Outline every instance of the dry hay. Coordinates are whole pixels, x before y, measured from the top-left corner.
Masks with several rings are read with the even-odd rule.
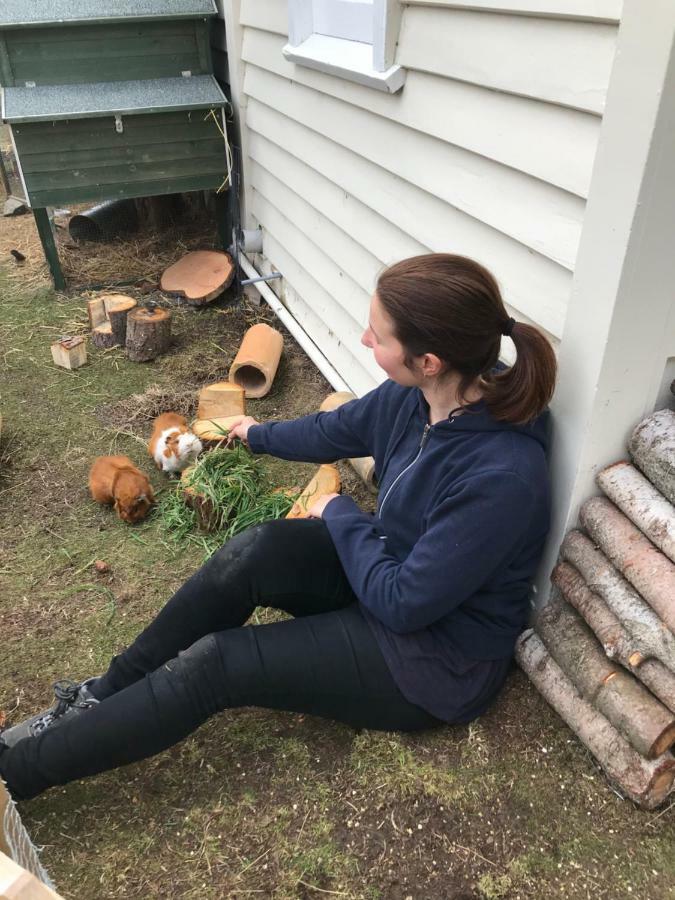
[[[100,421],[119,430],[127,430],[136,434],[149,432],[149,425],[155,417],[164,412],[173,411],[183,415],[189,420],[194,414],[197,403],[197,396],[194,388],[178,388],[174,389],[155,384],[150,386],[144,393],[131,395],[116,402],[99,407],[95,412]]]
[[[49,271],[32,213],[28,213],[19,216],[5,217],[0,216],[0,261],[9,279],[21,285],[22,290],[37,289],[41,286],[49,286],[51,282]],[[14,249],[20,251],[26,258],[24,262],[17,263],[9,252]]]

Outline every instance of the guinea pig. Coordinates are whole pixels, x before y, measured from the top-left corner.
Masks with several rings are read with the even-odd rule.
[[[168,412],[160,415],[154,420],[152,435],[148,445],[148,449],[158,468],[169,474],[178,473],[194,463],[203,448],[201,441],[189,430],[186,419],[182,416],[174,412]]]
[[[99,503],[113,505],[118,517],[124,521],[133,524],[144,518],[155,499],[147,477],[125,456],[100,456],[95,459],[89,472],[89,488],[92,498]]]

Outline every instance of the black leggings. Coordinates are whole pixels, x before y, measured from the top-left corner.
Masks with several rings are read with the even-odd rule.
[[[0,758],[0,773],[17,799],[29,799],[47,788],[151,756],[183,739],[211,716],[226,708],[254,706],[320,715],[359,728],[411,731],[440,725],[440,721],[404,698],[396,685],[345,576],[325,524],[319,520],[281,520],[254,527],[228,542],[184,584],[128,649],[113,659],[107,672],[92,688],[102,703],[4,751]],[[275,623],[242,627],[257,605],[283,610],[296,618]]]

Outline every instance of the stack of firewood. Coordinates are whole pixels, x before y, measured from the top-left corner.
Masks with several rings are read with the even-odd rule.
[[[661,804],[675,784],[675,758],[670,751],[675,739],[675,411],[663,409],[637,425],[628,447],[633,463],[622,461],[602,470],[596,479],[605,496],[591,498],[580,508],[582,530],[568,533],[561,547],[560,561],[552,574],[554,589],[550,603],[537,615],[534,628],[522,634],[517,650],[518,662],[542,694],[592,752],[611,781],[628,797],[649,810]]]

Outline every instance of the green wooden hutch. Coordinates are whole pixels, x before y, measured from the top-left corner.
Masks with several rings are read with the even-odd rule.
[[[0,5],[0,82],[2,86],[2,119],[9,124],[26,196],[31,205],[56,287],[65,287],[47,208],[71,203],[146,196],[221,188],[229,182],[223,109],[228,102],[213,74],[208,22],[217,12],[214,0],[4,0]],[[218,205],[220,217],[226,205],[222,201]]]

